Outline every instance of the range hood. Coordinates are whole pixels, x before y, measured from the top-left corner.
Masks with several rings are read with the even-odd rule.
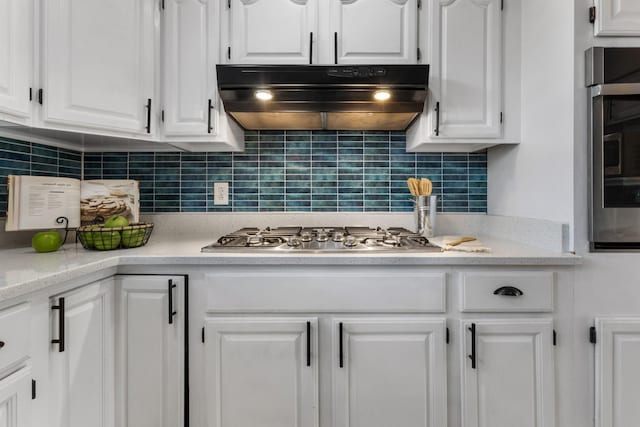
[[[217,65],[217,77],[220,96],[226,111],[240,126],[248,130],[405,130],[423,110],[427,94],[429,65],[335,65],[331,66],[315,65]]]

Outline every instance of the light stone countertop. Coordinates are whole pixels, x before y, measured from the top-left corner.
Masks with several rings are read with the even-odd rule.
[[[80,244],[67,244],[58,252],[39,254],[30,247],[0,250],[0,302],[17,297],[103,270],[123,266],[152,266],[156,265],[197,266],[238,265],[313,265],[317,266],[344,265],[468,266],[570,266],[580,263],[581,257],[568,253],[560,253],[521,244],[512,241],[480,236],[481,241],[493,250],[489,253],[435,252],[428,253],[408,252],[404,253],[346,254],[341,253],[321,254],[283,254],[246,252],[222,253],[201,253],[200,248],[212,242],[210,237],[186,237],[181,239],[174,236],[151,238],[145,247],[102,252],[83,249]]]

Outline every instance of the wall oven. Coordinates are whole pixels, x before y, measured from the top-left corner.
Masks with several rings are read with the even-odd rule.
[[[640,48],[610,48],[594,47],[586,51],[586,82],[591,95],[589,108],[590,120],[590,184],[589,233],[591,250],[640,250]]]

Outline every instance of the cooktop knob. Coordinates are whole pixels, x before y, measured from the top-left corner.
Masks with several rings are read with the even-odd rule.
[[[324,242],[328,241],[329,237],[326,231],[322,230],[321,230],[317,232],[316,239],[319,242]]]
[[[290,237],[287,243],[289,247],[299,247],[302,243],[301,239],[296,236],[291,236],[293,237]]]
[[[300,240],[303,242],[309,242],[312,240],[312,236],[310,232],[302,232],[300,236]]]
[[[383,239],[383,243],[390,245],[399,245],[400,241],[399,242],[399,237],[388,233],[388,234],[385,235]]]
[[[263,244],[263,236],[259,235],[252,235],[247,238],[247,243],[251,246],[258,246]]]
[[[344,246],[349,248],[357,246],[359,243],[359,242],[356,237],[349,235],[351,236],[346,236],[346,237],[344,241]]]
[[[332,239],[335,242],[341,242],[345,240],[345,237],[343,232],[334,232]]]

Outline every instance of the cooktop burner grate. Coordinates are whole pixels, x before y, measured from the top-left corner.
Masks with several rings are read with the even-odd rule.
[[[243,228],[223,236],[214,243],[203,248],[201,252],[221,252],[237,250],[252,250],[271,251],[283,253],[304,252],[313,253],[336,252],[388,252],[392,251],[401,252],[413,251],[420,252],[432,252],[440,250],[434,246],[424,237],[403,228],[361,227],[314,227],[288,226],[286,227],[268,227],[261,229],[253,227]]]

